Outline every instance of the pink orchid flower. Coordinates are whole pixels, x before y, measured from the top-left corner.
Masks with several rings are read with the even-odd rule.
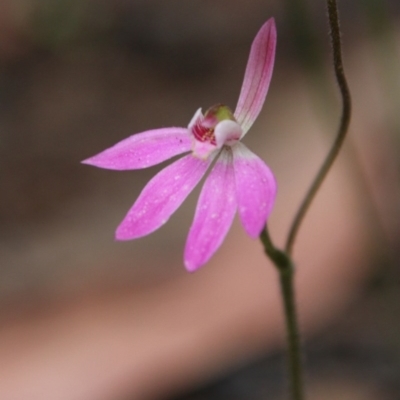
[[[129,240],[147,235],[161,227],[179,207],[213,164],[210,172],[206,179],[199,198],[193,222],[189,232],[184,254],[184,263],[188,271],[194,271],[207,262],[221,245],[231,225],[237,209],[245,230],[252,238],[257,238],[261,232],[272,209],[276,194],[276,181],[271,171],[260,158],[253,153],[240,141],[251,127],[262,108],[270,83],[274,63],[276,43],[276,29],[274,19],[270,18],[262,27],[253,41],[238,103],[234,114],[228,107],[219,104],[212,107],[203,114],[200,108],[195,114],[187,128],[175,127],[157,129],[135,134],[83,162],[97,167],[116,170],[129,170],[150,167],[182,153],[191,152],[161,171],[151,179],[116,230],[116,240]]]

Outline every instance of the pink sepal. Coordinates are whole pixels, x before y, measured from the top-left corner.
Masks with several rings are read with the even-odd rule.
[[[275,178],[271,171],[262,160],[241,143],[238,143],[232,147],[234,157],[234,166],[239,217],[248,235],[254,238],[258,237],[262,230],[274,205],[277,190],[277,186]]]
[[[135,134],[119,142],[113,146],[94,156],[83,161],[82,163],[91,165],[102,168],[116,170],[129,170],[146,168],[160,163],[172,157],[191,150],[192,143],[192,139],[188,129],[175,127],[164,128],[146,131],[141,133]]]
[[[253,41],[246,69],[241,91],[236,109],[234,115],[236,119],[243,129],[243,136],[246,134],[254,122],[262,108],[269,86],[271,80],[275,57],[275,53],[277,38],[276,28],[274,19],[272,17],[263,25]]]
[[[224,239],[232,223],[236,210],[235,180],[232,162],[232,154],[230,150],[223,150],[214,167],[207,178],[199,198],[193,223],[190,229],[186,244],[184,256],[184,261],[186,268],[189,272],[193,272],[208,261],[220,246]]]
[[[183,202],[204,175],[213,158],[206,161],[196,158],[191,155],[187,155],[165,168],[150,180],[139,196],[135,203],[132,207],[116,230],[116,240],[129,240],[144,236],[154,231],[167,222],[169,218]]]

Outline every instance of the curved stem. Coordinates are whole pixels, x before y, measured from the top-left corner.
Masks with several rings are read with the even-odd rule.
[[[327,156],[316,176],[297,212],[290,228],[285,248],[286,253],[291,255],[295,239],[303,219],[310,205],[316,194],[337,156],[345,138],[349,126],[351,115],[351,98],[343,66],[341,50],[341,39],[338,10],[336,0],[327,0],[328,15],[331,32],[331,41],[333,52],[333,60],[335,73],[338,85],[341,93],[342,101],[342,114],[337,136],[330,151]]]
[[[292,248],[298,231],[302,221],[313,199],[337,156],[342,145],[349,126],[351,114],[351,98],[343,68],[338,10],[336,0],[327,0],[327,4],[333,52],[333,58],[335,73],[342,97],[342,114],[337,136],[328,154],[298,210],[290,228],[284,252],[273,245],[266,226],[260,235],[266,254],[278,268],[286,323],[288,350],[288,365],[292,400],[304,400],[302,369],[301,350],[294,290],[294,265],[291,259]]]

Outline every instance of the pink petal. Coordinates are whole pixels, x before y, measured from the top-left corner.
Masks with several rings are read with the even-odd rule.
[[[234,172],[232,162],[232,154],[230,150],[223,150],[219,158],[207,179],[201,192],[192,226],[191,226],[186,245],[184,258],[186,269],[191,272],[194,271],[207,262],[219,247],[223,241],[232,223],[237,208],[236,201]]]
[[[262,108],[269,86],[273,70],[277,37],[275,22],[272,17],[264,24],[256,36],[252,44],[241,91],[236,109],[234,115],[237,120],[242,127],[243,131],[243,135],[247,132],[254,122]]]
[[[94,156],[83,161],[82,163],[108,169],[119,170],[126,170],[146,168],[162,162],[174,156],[191,150],[192,143],[192,139],[188,129],[173,127],[171,128],[165,128],[146,131],[141,133],[135,134],[119,142],[113,146]]]
[[[207,141],[203,142],[196,140],[194,140],[193,143],[193,149],[192,147],[193,155],[196,157],[204,160],[213,155],[211,154],[217,150],[217,146]]]
[[[116,240],[125,240],[134,239],[148,234],[154,231],[163,225],[182,203],[200,180],[205,173],[212,160],[204,161],[196,158],[191,155],[187,155],[167,167],[152,178],[143,190],[134,204],[118,227],[116,233]]]
[[[271,171],[262,160],[241,143],[238,143],[232,147],[234,157],[234,166],[236,185],[236,190],[238,206],[238,210],[241,221],[248,235],[254,238],[258,237],[262,230],[272,209],[276,195],[277,187],[275,178]]]

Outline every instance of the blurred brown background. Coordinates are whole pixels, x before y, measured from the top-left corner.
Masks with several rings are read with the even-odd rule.
[[[283,332],[279,294],[275,273],[258,243],[246,237],[237,221],[223,246],[211,262],[196,274],[187,275],[182,264],[183,246],[194,212],[198,189],[162,229],[147,238],[118,244],[113,238],[114,230],[145,184],[160,167],[142,171],[116,172],[81,166],[80,161],[136,132],[163,126],[186,126],[197,108],[221,102],[235,108],[251,42],[261,24],[274,15],[278,31],[278,52],[271,88],[261,115],[245,143],[265,160],[278,176],[279,193],[270,224],[273,237],[282,244],[293,214],[335,134],[341,108],[332,72],[324,2],[309,1],[169,0],[1,0],[0,13],[0,398],[5,400],[218,399],[283,399],[285,384],[282,356]],[[307,356],[307,377],[310,399],[400,399],[399,245],[400,199],[399,181],[400,161],[400,7],[397,1],[361,0],[341,3],[345,64],[355,103],[350,137],[303,226],[296,247],[299,303]]]

